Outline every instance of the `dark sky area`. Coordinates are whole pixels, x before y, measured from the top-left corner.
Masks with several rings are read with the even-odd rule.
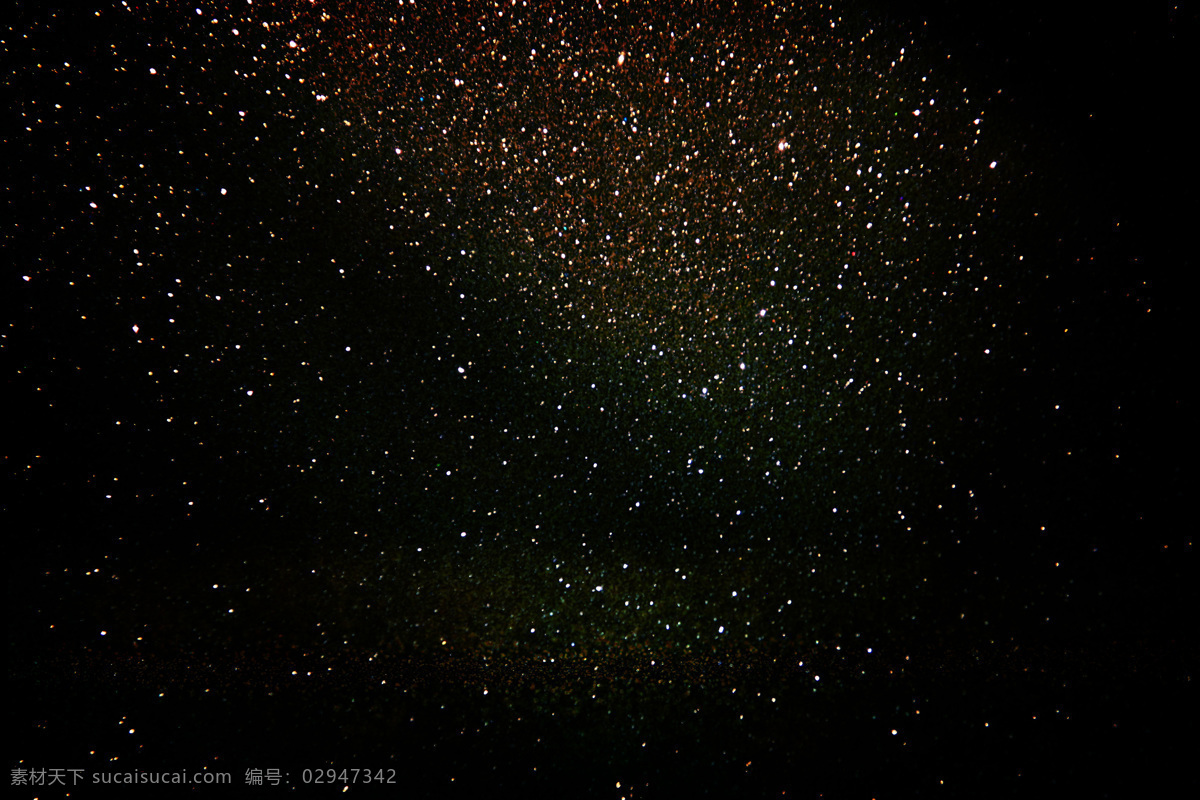
[[[282,2],[19,4],[2,37],[9,109],[3,194],[10,309],[3,345],[12,405],[2,506],[9,536],[9,764],[19,796],[92,796],[105,776],[188,771],[181,793],[242,796],[398,790],[406,796],[763,797],[1138,796],[1182,781],[1194,746],[1193,527],[1184,519],[1183,303],[1195,257],[1182,246],[1183,58],[1195,14],[1171,5],[1108,16],[1087,4],[834,3]]]

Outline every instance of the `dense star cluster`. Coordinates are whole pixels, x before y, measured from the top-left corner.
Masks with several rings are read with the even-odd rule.
[[[18,248],[25,335],[46,349],[18,370],[37,398],[31,419],[61,437],[21,454],[20,479],[76,498],[80,531],[65,545],[49,537],[32,558],[31,619],[44,636],[79,636],[94,657],[134,650],[142,688],[183,680],[174,659],[225,664],[265,691],[355,694],[384,718],[425,717],[442,738],[460,734],[446,705],[486,726],[533,708],[543,721],[616,698],[619,761],[657,702],[688,716],[712,708],[725,725],[756,718],[768,740],[803,703],[812,720],[837,717],[829,694],[905,675],[946,640],[972,643],[949,660],[969,662],[985,641],[998,664],[1017,663],[1015,625],[1051,619],[1043,605],[1070,595],[1058,577],[1022,591],[1001,583],[989,543],[1013,535],[1040,542],[1061,522],[1042,510],[1000,508],[996,449],[1019,432],[1006,410],[1048,330],[1027,310],[1054,272],[1041,163],[1025,151],[1004,92],[966,72],[919,30],[857,5],[778,2],[387,2],[127,2],[76,13],[25,9],[3,46],[20,57],[9,79],[28,202],[7,240]],[[1030,413],[1046,473],[1073,457],[1075,443],[1044,445],[1067,406],[1047,382]],[[1060,551],[1038,543],[1021,569],[1055,575]],[[927,703],[915,695],[878,722],[893,735]],[[409,715],[408,692],[442,702]],[[489,710],[466,710],[447,682]]]
[[[89,225],[123,217],[114,247],[129,267],[120,296],[131,323],[126,348],[151,361],[145,386],[160,398],[164,422],[201,441],[231,427],[260,494],[280,496],[271,513],[299,516],[314,502],[343,512],[325,536],[339,566],[333,585],[370,585],[393,627],[411,625],[417,639],[480,639],[559,652],[587,643],[808,639],[834,596],[873,603],[917,590],[911,520],[955,488],[942,467],[962,444],[956,421],[994,347],[1004,282],[1023,266],[1000,209],[1012,172],[984,133],[985,104],[910,53],[912,41],[842,20],[834,11],[588,8],[516,4],[332,8],[300,5],[127,9],[122,24],[169,27],[170,38],[111,55],[115,69],[138,71],[173,126],[147,132],[147,154],[103,153],[95,186],[78,186]],[[430,590],[446,597],[417,616],[408,610]],[[111,150],[134,132],[116,129],[105,143]],[[168,150],[154,138],[187,134]],[[204,406],[179,413],[198,394]]]

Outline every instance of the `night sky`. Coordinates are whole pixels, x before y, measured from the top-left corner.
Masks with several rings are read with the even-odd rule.
[[[9,309],[3,347],[10,410],[2,504],[7,532],[10,783],[83,769],[78,786],[21,786],[21,797],[93,796],[100,773],[230,772],[233,786],[175,787],[216,797],[377,791],[363,781],[394,778],[397,796],[794,797],[1130,796],[1182,778],[1196,751],[1193,523],[1183,522],[1185,282],[1195,259],[1163,232],[1187,226],[1169,188],[1189,158],[1165,104],[1179,105],[1184,13],[1159,5],[1143,20],[1027,3],[964,11],[957,3],[615,2],[127,2],[56,7],[20,2],[5,31],[4,233]],[[275,768],[279,786],[246,783]]]

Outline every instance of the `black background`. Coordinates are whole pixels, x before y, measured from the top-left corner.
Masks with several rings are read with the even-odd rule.
[[[1019,372],[998,379],[979,415],[992,445],[970,478],[986,535],[945,553],[939,566],[956,590],[953,610],[929,608],[928,622],[897,634],[891,649],[909,658],[880,668],[827,655],[831,694],[814,696],[768,657],[731,665],[666,661],[658,677],[674,683],[611,691],[618,700],[596,711],[570,700],[591,684],[565,669],[530,667],[499,701],[476,691],[489,680],[454,659],[397,651],[344,656],[330,678],[303,610],[313,603],[367,635],[384,623],[369,597],[325,599],[305,568],[325,557],[316,519],[270,519],[245,510],[237,465],[173,439],[168,428],[120,438],[109,432],[113,416],[153,417],[155,398],[131,395],[129,387],[143,364],[117,362],[74,313],[81,300],[38,285],[19,287],[24,266],[68,257],[72,248],[51,236],[66,200],[44,189],[95,166],[82,154],[64,159],[8,128],[4,194],[11,308],[4,344],[10,410],[3,509],[7,535],[10,768],[230,769],[237,788],[247,767],[286,769],[295,785],[303,767],[396,768],[402,797],[525,791],[586,796],[746,796],[846,797],[1071,795],[1126,796],[1196,786],[1194,716],[1193,529],[1184,512],[1186,342],[1182,309],[1194,259],[1182,244],[1183,190],[1190,150],[1183,62],[1194,23],[1190,12],[1165,4],[1117,13],[1039,3],[981,5],[930,2],[868,5],[854,12],[880,24],[925,25],[928,41],[950,53],[964,83],[1007,96],[1007,125],[1045,169],[1046,226],[1027,235],[1058,266],[1019,312],[1032,337]],[[138,619],[155,618],[145,598],[159,593],[165,645],[140,649],[96,640],[98,624],[122,625],[123,591],[54,571],[115,558],[138,587]],[[272,623],[262,630],[207,624],[210,600],[188,573],[251,581],[266,562],[274,565],[270,593]],[[204,477],[177,495],[155,495],[131,515],[82,491],[101,462],[148,487]],[[415,290],[406,307],[415,339],[443,324],[444,289],[432,282]],[[747,710],[755,724],[734,729],[729,688],[780,697],[781,705],[808,709],[801,718]],[[88,20],[63,11],[58,44],[67,57],[87,58]],[[21,25],[49,10],[25,3],[6,37],[8,54],[22,58]],[[1009,521],[1055,520],[1057,536],[1001,535]],[[989,618],[1002,645],[953,626],[959,613]],[[219,500],[181,521],[177,503],[192,496]],[[282,674],[317,669],[319,677],[303,688],[285,688]],[[305,792],[295,788],[200,789],[203,794]],[[236,421],[211,452],[227,454],[238,435]],[[44,87],[16,85],[10,72],[7,93],[35,97]],[[617,688],[631,676],[621,664],[603,670]],[[128,328],[124,310],[90,324]],[[81,89],[78,103],[110,103]],[[125,733],[128,726],[154,733],[147,740]],[[1072,411],[1051,416],[1054,402]]]

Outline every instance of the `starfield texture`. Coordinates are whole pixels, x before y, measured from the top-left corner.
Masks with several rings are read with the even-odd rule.
[[[1193,536],[1171,522],[1179,476],[1149,445],[1181,406],[1158,382],[1161,265],[1147,262],[1129,152],[1103,165],[1091,157],[1133,128],[1092,86],[1057,107],[1038,69],[990,59],[996,41],[865,3],[162,2],[56,9],[23,3],[4,35],[9,115],[5,242],[10,258],[9,393],[23,404],[8,451],[5,513],[20,544],[12,568],[9,684],[25,696],[13,720],[12,782],[38,797],[37,770],[102,772],[229,771],[234,787],[199,787],[210,794],[374,791],[345,769],[392,770],[405,797],[521,791],[534,796],[957,796],[1116,784],[1146,768],[1168,773],[1184,751],[1157,723],[1192,681],[1188,634],[1175,627]]]

